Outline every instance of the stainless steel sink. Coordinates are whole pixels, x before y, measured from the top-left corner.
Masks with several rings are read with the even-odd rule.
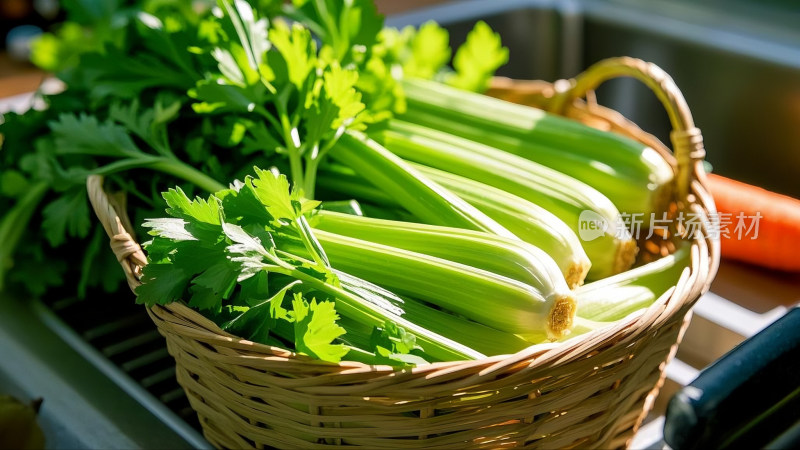
[[[555,1],[531,0],[465,0],[389,18],[388,23],[397,26],[435,20],[449,28],[453,43],[460,44],[477,19],[484,19],[499,33],[510,50],[510,63],[499,72],[509,77],[550,80],[572,77],[596,61],[613,56],[632,56],[657,64],[672,76],[684,94],[705,139],[708,158],[716,172],[800,198],[800,33],[800,6],[790,6],[785,2],[725,1],[691,2],[687,1],[579,0]],[[610,82],[596,92],[599,102],[621,112],[645,129],[668,143],[669,124],[665,113],[655,97],[636,80],[624,79]]]

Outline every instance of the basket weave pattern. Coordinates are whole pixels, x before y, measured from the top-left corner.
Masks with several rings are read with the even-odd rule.
[[[710,239],[704,227],[692,239],[691,263],[674,286],[642,314],[561,344],[538,344],[515,354],[491,357],[483,360],[436,363],[403,370],[352,362],[324,363],[281,349],[247,341],[229,334],[180,302],[148,310],[177,363],[177,379],[198,414],[206,438],[217,448],[321,448],[336,444],[380,448],[487,448],[510,447],[559,448],[625,448],[650,408],[664,378],[663,368],[673,355],[688,322],[690,307],[709,286],[718,266],[718,242]],[[491,92],[503,98],[523,91],[527,102],[571,118],[630,136],[658,149],[677,171],[674,206],[706,218],[715,209],[704,185],[702,139],[680,94],[669,77],[653,65],[626,57],[599,63],[574,80],[554,83],[535,82],[521,89],[501,80]],[[654,88],[673,118],[673,157],[661,143],[612,111],[579,99],[601,82],[615,76],[635,76]],[[124,211],[103,193],[101,178],[90,178],[88,187],[94,209],[112,240],[112,245],[132,287],[136,286],[145,257],[126,229]]]

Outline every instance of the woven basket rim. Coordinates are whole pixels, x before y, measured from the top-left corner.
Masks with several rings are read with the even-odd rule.
[[[322,361],[284,348],[251,341],[224,331],[200,313],[194,310],[182,301],[166,305],[154,305],[148,308],[153,312],[160,310],[183,318],[194,325],[195,329],[215,341],[226,340],[240,348],[246,348],[252,358],[265,357],[281,357],[312,366],[316,369],[332,369],[331,372],[346,372],[350,373],[369,372],[375,374],[389,374],[400,371],[418,375],[443,371],[451,372],[456,369],[461,370],[473,370],[477,366],[483,367],[480,371],[485,375],[507,366],[531,361],[530,368],[543,364],[556,357],[558,353],[574,352],[577,347],[587,344],[589,340],[595,342],[579,352],[587,354],[603,346],[607,338],[617,335],[632,326],[645,315],[656,311],[660,314],[666,309],[674,290],[674,286],[659,297],[651,306],[634,312],[605,327],[575,337],[563,342],[549,342],[533,344],[517,352],[490,356],[475,360],[437,361],[412,367],[402,367],[387,365],[372,365],[355,361],[343,360],[337,363]],[[632,339],[637,333],[632,333],[625,338]],[[547,353],[548,361],[540,360]],[[155,316],[163,316],[157,312]],[[568,363],[567,359],[560,363]]]

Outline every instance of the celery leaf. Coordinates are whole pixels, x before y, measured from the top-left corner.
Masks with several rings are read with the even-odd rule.
[[[391,365],[416,365],[428,363],[427,361],[412,352],[418,350],[422,350],[422,348],[416,344],[416,338],[415,336],[393,322],[387,321],[382,328],[374,328],[370,338],[370,344],[375,352],[378,362]]]
[[[449,45],[449,33],[435,22],[429,21],[421,26],[409,43],[410,49],[410,55],[402,64],[404,76],[412,78],[432,79],[450,59],[451,53]]]
[[[183,297],[184,292],[190,281],[192,274],[187,272],[179,266],[169,263],[150,263],[143,269],[143,275],[141,279],[142,284],[135,289],[137,297],[137,303],[144,304],[149,307],[158,304],[165,305],[179,300]]]
[[[447,84],[461,89],[478,92],[484,92],[488,87],[488,82],[496,70],[508,61],[509,54],[507,48],[502,46],[500,35],[493,32],[485,22],[479,21],[468,35],[465,43],[457,50],[453,63],[456,73],[446,80]]]
[[[331,343],[336,339],[345,334],[346,330],[335,323],[340,318],[336,312],[334,303],[329,301],[318,302],[314,299],[309,303],[299,293],[295,293],[292,303],[294,323],[295,343],[296,351],[328,362],[339,362],[344,355],[350,350],[344,345]]]
[[[255,342],[266,343],[276,327],[277,321],[282,320],[289,322],[288,312],[283,306],[284,299],[287,292],[299,282],[292,282],[285,286],[272,296],[250,307],[232,307],[233,311],[238,313],[235,317],[221,326],[222,329],[228,331]]]
[[[46,236],[51,245],[55,247],[64,243],[68,237],[74,237],[83,238],[87,236],[91,227],[88,202],[85,189],[77,188],[68,191],[44,207],[42,214],[44,218],[42,225]]]

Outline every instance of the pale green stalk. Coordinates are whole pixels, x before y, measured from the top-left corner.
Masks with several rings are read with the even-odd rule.
[[[461,91],[441,84],[422,80],[404,80],[403,85],[407,103],[407,111],[399,117],[404,120],[479,142],[528,159],[566,173],[596,188],[611,199],[619,210],[627,214],[642,214],[659,213],[668,199],[674,174],[673,169],[657,151],[643,144],[618,134],[594,129],[576,121],[563,118],[538,109],[514,104],[483,95]]]
[[[330,152],[331,157],[349,167],[376,187],[396,200],[399,204],[427,223],[476,230],[487,231],[501,236],[514,237],[511,233],[484,214],[455,195],[425,177],[376,142],[361,135],[350,132],[344,134]]]
[[[554,286],[541,286],[542,290],[490,272],[423,254],[338,235],[317,229],[314,233],[325,250],[334,268],[371,282],[397,293],[429,302],[462,315],[477,322],[511,333],[531,332],[537,329],[553,338],[557,338],[570,328],[574,312],[574,300],[570,291],[564,292]]]
[[[378,219],[322,210],[311,219],[312,226],[316,229],[428,255],[481,269],[525,283],[532,286],[559,286],[564,292],[569,288],[563,283],[563,276],[551,257],[540,249],[522,241],[499,237],[491,234],[476,231],[407,222]]]
[[[605,228],[583,240],[582,245],[592,264],[588,277],[592,279],[599,279],[625,270],[632,264],[636,253],[635,243],[625,227],[616,228],[622,222],[619,212],[607,197],[591,187],[569,176],[546,167],[487,146],[433,131],[419,132],[419,126],[410,125],[380,133],[379,138],[387,148],[402,158],[450,172],[494,187],[521,197],[551,212],[576,232],[587,223],[587,218],[605,224]]]

